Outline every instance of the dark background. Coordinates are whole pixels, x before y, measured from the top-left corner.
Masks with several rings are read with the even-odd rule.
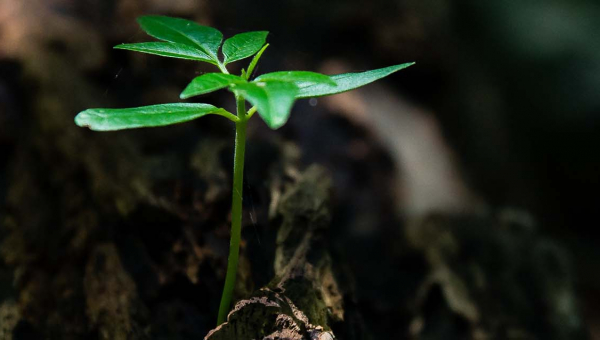
[[[360,91],[311,102],[304,100],[297,102],[288,125],[273,133],[258,119],[251,122],[247,173],[248,253],[253,249],[256,235],[265,236],[250,263],[270,260],[267,213],[270,197],[264,173],[283,157],[280,144],[291,143],[298,149],[297,169],[316,162],[327,167],[334,179],[335,210],[331,234],[331,250],[342,267],[347,266],[356,284],[354,305],[362,321],[358,338],[408,338],[416,315],[426,314],[411,301],[431,266],[403,237],[406,226],[434,212],[455,221],[475,219],[476,226],[507,215],[559,249],[567,264],[551,272],[570,283],[582,324],[577,327],[594,339],[599,337],[600,274],[598,232],[600,153],[600,5],[594,0],[507,1],[400,0],[396,1],[317,1],[3,0],[0,7],[0,315],[9,315],[0,329],[0,338],[92,338],[101,336],[102,325],[123,321],[94,320],[93,277],[90,259],[97,258],[98,244],[113,244],[145,310],[142,317],[130,316],[141,329],[152,324],[151,338],[199,338],[211,327],[220,291],[227,240],[227,215],[232,127],[216,118],[207,118],[181,126],[101,134],[80,129],[71,122],[76,113],[90,107],[127,107],[179,101],[178,92],[195,76],[212,70],[210,66],[110,49],[118,43],[151,40],[136,26],[135,17],[146,14],[179,16],[221,29],[226,37],[249,30],[268,30],[270,47],[263,57],[257,73],[286,69],[311,70],[332,73],[367,70],[411,61],[418,63]],[[174,246],[189,228],[201,246],[214,249],[195,263],[179,264]],[[466,321],[452,321],[440,338],[463,338]],[[527,338],[579,338],[550,332],[537,322]],[[230,96],[224,91],[197,99],[231,108]],[[254,289],[269,281],[270,270],[253,265]],[[214,148],[220,165],[215,169],[202,162]],[[152,275],[157,266],[176,267]],[[116,279],[117,285],[132,286],[127,279]],[[425,331],[419,338],[436,338]],[[484,255],[502,258],[503,252]],[[567,267],[570,274],[556,273]]]

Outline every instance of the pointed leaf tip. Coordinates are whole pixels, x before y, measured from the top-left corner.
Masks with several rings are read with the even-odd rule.
[[[349,73],[334,75],[330,77],[338,85],[302,83],[297,83],[299,90],[296,98],[307,98],[331,95],[348,91],[361,87],[415,64],[414,62],[410,62],[374,70],[356,73]]]

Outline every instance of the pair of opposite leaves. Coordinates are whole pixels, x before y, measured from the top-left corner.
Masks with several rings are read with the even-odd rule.
[[[255,55],[247,71],[243,71],[241,76],[224,73],[208,73],[195,78],[179,96],[184,99],[226,88],[242,97],[256,107],[258,113],[270,128],[276,129],[287,123],[293,103],[296,99],[331,95],[351,90],[375,81],[414,64],[407,63],[359,73],[348,73],[331,76],[305,71],[286,71],[263,74],[249,82],[249,78],[260,56],[266,47],[265,43],[268,32],[262,31],[242,33],[225,40],[221,46],[223,35],[218,30],[183,19],[160,16],[145,16],[138,19],[139,24],[145,32],[161,41],[117,45],[115,48],[135,51],[163,56],[193,60],[211,63],[226,72],[225,65]],[[125,109],[88,109],[78,114],[75,119],[76,125],[88,127],[93,130],[104,131],[167,125],[188,121],[209,114],[216,114],[231,117],[225,110],[208,104],[186,103],[172,103]],[[218,52],[220,47],[224,59],[219,59]]]

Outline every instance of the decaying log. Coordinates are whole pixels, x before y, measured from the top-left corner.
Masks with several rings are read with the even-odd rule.
[[[589,339],[579,310],[571,264],[565,251],[554,242],[539,235],[531,216],[517,211],[505,210],[498,216],[450,215],[432,214],[407,228],[407,236],[413,246],[423,253],[430,267],[429,274],[417,292],[415,314],[410,331],[414,339],[546,339],[567,340]]]
[[[254,293],[252,297],[239,301],[228,316],[228,321],[216,328],[206,336],[206,340],[235,339],[283,339],[298,340],[335,339],[328,325],[329,319],[340,320],[344,317],[341,295],[332,271],[330,258],[325,243],[324,234],[330,222],[331,216],[329,203],[331,180],[322,168],[314,166],[308,169],[297,182],[283,194],[277,209],[282,221],[277,237],[277,246],[275,258],[275,278],[266,286]]]
[[[138,296],[137,289],[134,281],[123,267],[116,246],[112,244],[101,244],[95,248],[86,266],[84,281],[84,289],[86,293],[87,314],[92,327],[98,330],[98,339],[123,340],[148,339],[149,327],[142,326],[148,324],[148,312]]]

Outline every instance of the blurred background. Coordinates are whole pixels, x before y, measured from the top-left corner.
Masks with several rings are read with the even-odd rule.
[[[111,49],[115,44],[153,40],[137,27],[136,16],[154,14],[182,17],[220,29],[226,38],[248,30],[269,30],[269,43],[256,74],[279,70],[311,70],[331,74],[373,69],[413,61],[417,64],[360,90],[329,97],[298,101],[287,126],[272,132],[258,118],[250,122],[246,174],[244,246],[238,297],[246,296],[272,279],[273,246],[277,225],[268,212],[279,186],[315,162],[327,168],[333,180],[333,217],[327,243],[344,295],[344,320],[332,318],[332,330],[340,339],[600,339],[600,254],[599,241],[600,183],[600,3],[590,0],[507,1],[397,0],[261,1],[227,0],[0,0],[0,339],[200,339],[214,326],[226,263],[233,138],[233,126],[216,116],[165,128],[98,133],[75,127],[73,117],[89,107],[130,107],[179,101],[179,93],[195,75],[216,71],[208,65]],[[227,90],[193,99],[229,108],[234,105]],[[231,71],[238,72],[247,62],[232,63]]]

